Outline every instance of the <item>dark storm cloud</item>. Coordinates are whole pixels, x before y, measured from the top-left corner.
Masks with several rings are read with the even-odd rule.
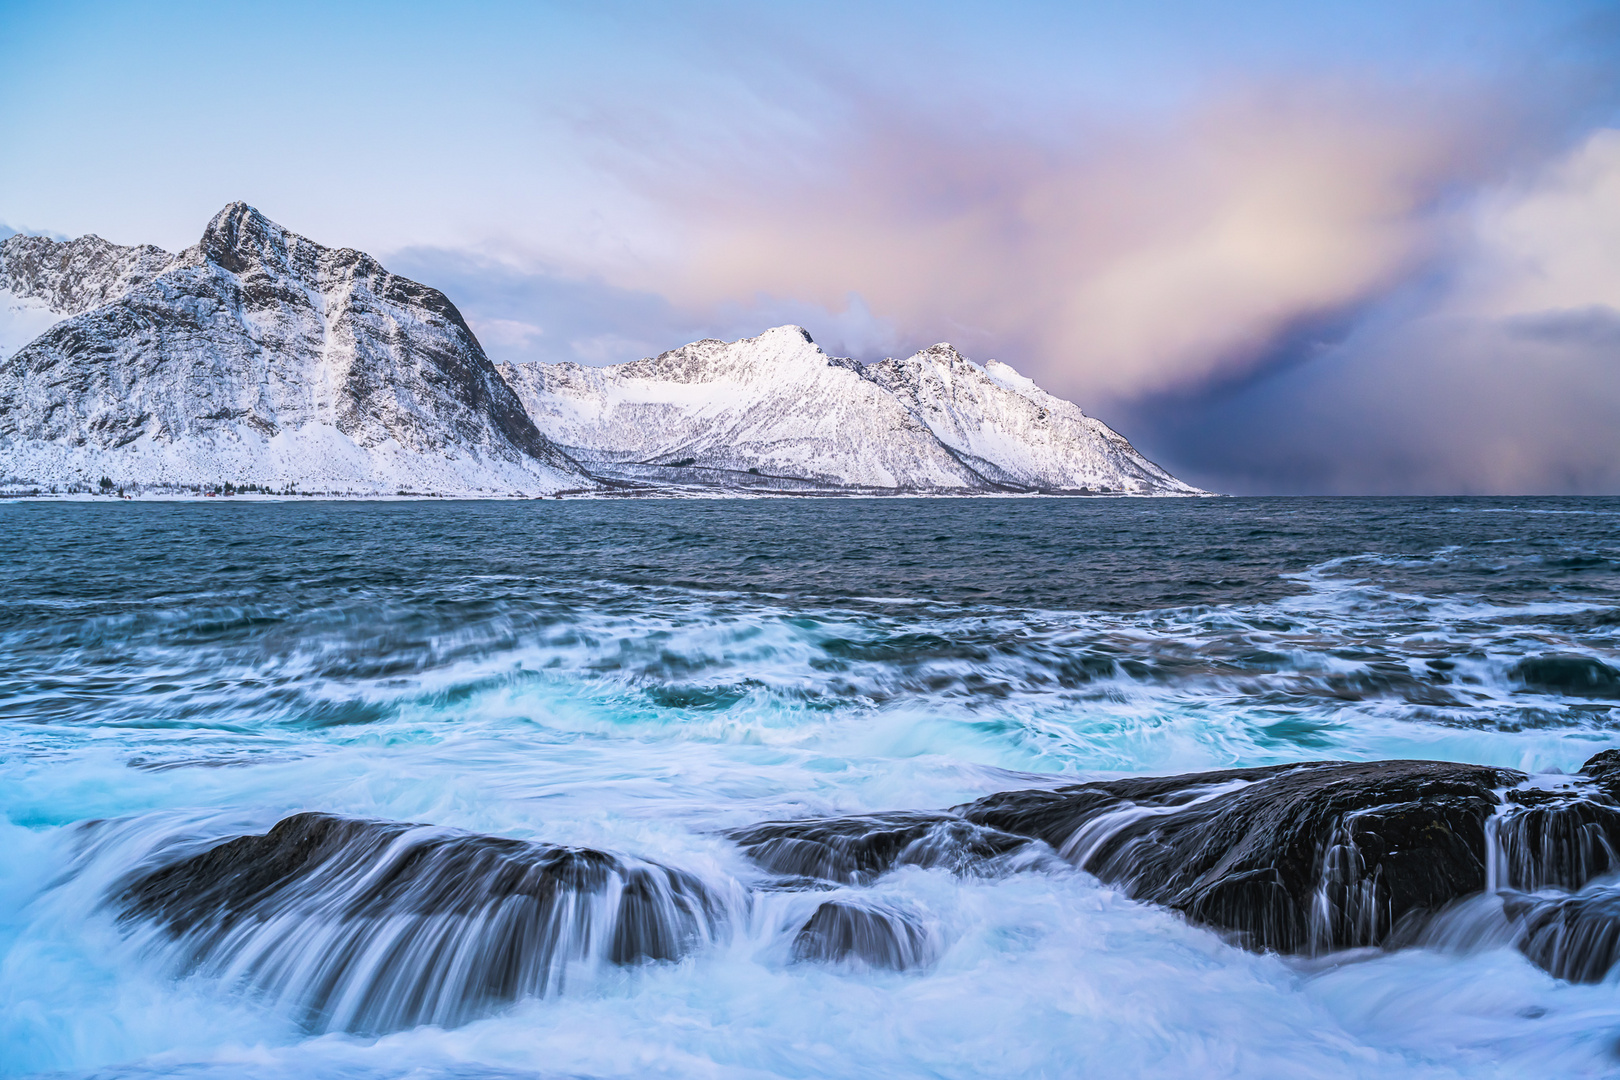
[[[1429,493],[1611,493],[1620,490],[1620,312],[1604,309],[1525,319],[1492,320],[1433,317],[1362,329],[1321,354],[1243,385],[1197,396],[1143,400],[1121,410],[1123,423],[1141,445],[1188,480],[1217,490],[1240,493],[1424,494]]]

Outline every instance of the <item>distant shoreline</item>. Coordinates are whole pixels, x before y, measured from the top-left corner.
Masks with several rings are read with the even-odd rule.
[[[0,492],[2,501],[81,502],[213,502],[225,501],[274,502],[337,501],[346,502],[429,502],[606,501],[645,499],[729,501],[775,499],[916,499],[965,500],[988,499],[1119,499],[1142,500],[1229,498],[1226,494],[1207,492],[1193,493],[963,492],[942,493],[907,491],[703,491],[671,488],[627,491],[571,491],[542,495],[511,494],[314,492],[287,494],[241,493],[212,495],[186,492],[144,492],[125,495],[92,493]]]

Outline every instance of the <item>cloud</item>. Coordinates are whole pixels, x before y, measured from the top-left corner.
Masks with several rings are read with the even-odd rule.
[[[1603,305],[1620,305],[1620,130],[1600,128],[1566,157],[1532,174],[1523,182],[1505,186],[1482,197],[1474,216],[1474,251],[1469,253],[1467,279],[1452,301],[1453,310],[1484,316],[1501,316]]]
[[[682,306],[655,291],[625,287],[542,264],[521,264],[450,249],[416,247],[385,254],[383,260],[390,270],[429,284],[445,292],[460,309],[490,357],[498,362],[572,362],[595,365],[623,362],[654,355],[704,337],[738,338],[756,335],[766,327],[791,323],[813,327],[817,341],[830,353],[873,359],[893,353],[902,345],[893,325],[871,313],[858,295],[850,295],[829,306],[761,293],[743,299]]]
[[[797,185],[756,163],[736,187],[693,188],[702,171],[660,168],[666,193],[688,230],[685,260],[674,267],[644,259],[647,277],[627,284],[441,249],[411,249],[388,258],[389,266],[441,286],[462,306],[495,359],[610,363],[643,357],[703,336],[737,338],[786,321],[808,326],[828,351],[872,359],[949,338],[979,359],[1000,356],[1124,430],[1148,453],[1195,483],[1235,492],[1620,492],[1620,132],[1604,128],[1540,168],[1523,165],[1523,142],[1496,124],[1459,125],[1439,105],[1371,108],[1364,97],[1246,95],[1144,134],[1095,129],[1073,149],[1057,152],[1024,135],[898,122],[867,125],[857,141],[873,153],[824,159]],[[1480,186],[1493,170],[1509,178]]]
[[[1490,128],[1504,119],[1440,96],[1397,95],[1360,88],[1289,88],[1231,93],[1190,113],[1143,129],[1074,121],[1056,140],[960,117],[947,121],[888,104],[855,103],[849,124],[825,142],[817,164],[773,173],[757,160],[730,170],[702,162],[663,160],[642,175],[644,197],[662,200],[689,233],[679,266],[650,266],[642,282],[688,307],[761,291],[834,308],[853,291],[912,346],[947,338],[974,353],[1002,355],[1062,391],[1090,399],[1118,400],[1242,375],[1291,332],[1368,303],[1430,259],[1445,236],[1438,209],[1456,185],[1473,181],[1505,152]]]
[[[1453,274],[1436,288],[1411,288],[1368,313],[1342,341],[1320,345],[1305,360],[1223,393],[1147,399],[1126,410],[1135,432],[1161,447],[1194,480],[1237,491],[1435,493],[1620,493],[1620,234],[1620,131],[1604,129],[1552,164],[1481,194],[1464,217],[1471,226],[1453,254]]]
[[[1127,430],[1181,470],[1184,477],[1225,491],[1271,493],[1439,494],[1620,493],[1620,313],[1611,312],[1602,336],[1526,335],[1505,324],[1481,320],[1423,319],[1355,336],[1312,364],[1294,368],[1231,396],[1187,402],[1149,401],[1129,411]]]

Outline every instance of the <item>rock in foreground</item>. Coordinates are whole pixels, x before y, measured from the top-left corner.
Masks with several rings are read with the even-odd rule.
[[[1499,803],[1495,790],[1525,779],[1506,770],[1430,762],[1396,761],[1365,764],[1328,763],[1101,782],[1045,792],[1007,792],[958,809],[968,820],[1043,840],[1073,864],[1141,899],[1183,911],[1191,920],[1233,933],[1249,947],[1295,953],[1379,944],[1402,919],[1438,910],[1454,900],[1483,890],[1486,884],[1485,823]]]
[[[924,966],[929,961],[929,940],[927,931],[915,916],[886,905],[856,903],[847,901],[828,901],[820,905],[795,937],[793,955],[797,961],[852,962],[868,967],[901,971]]]
[[[434,828],[306,813],[284,819],[264,835],[240,837],[147,873],[127,884],[115,899],[125,922],[150,924],[178,948],[181,969],[235,977],[272,996],[292,1001],[311,1028],[380,1032],[426,1023],[457,1024],[522,996],[540,996],[559,987],[569,966],[678,959],[724,930],[732,899],[687,873],[600,852]]]
[[[865,883],[900,865],[941,866],[966,873],[1039,865],[1039,851],[1055,855],[1140,899],[1172,908],[1252,949],[1311,954],[1412,941],[1415,929],[1454,903],[1494,886],[1507,891],[1555,890],[1507,903],[1526,956],[1561,977],[1586,978],[1609,969],[1620,933],[1620,907],[1611,893],[1568,893],[1620,868],[1620,755],[1611,750],[1591,760],[1579,777],[1531,779],[1517,770],[1424,761],[1330,762],[1091,782],[1052,789],[1004,792],[946,811],[766,823],[732,834],[749,855],[769,870],[844,884]]]

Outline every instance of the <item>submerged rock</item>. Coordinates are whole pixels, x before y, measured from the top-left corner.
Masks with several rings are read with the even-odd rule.
[[[888,906],[838,900],[823,902],[795,937],[793,952],[796,961],[848,962],[852,961],[871,967],[900,971],[922,966],[931,959],[927,932],[915,916]]]
[[[1506,913],[1523,924],[1517,947],[1529,960],[1555,977],[1576,982],[1593,983],[1602,981],[1620,958],[1620,884],[1595,885],[1574,894],[1548,897],[1528,896],[1510,899],[1505,906]]]
[[[178,945],[182,970],[214,972],[295,1002],[310,1027],[378,1033],[425,1023],[457,1024],[519,997],[542,995],[560,985],[569,964],[624,963],[677,959],[722,931],[732,898],[689,873],[597,851],[458,832],[431,827],[304,813],[282,820],[264,835],[240,837],[137,877],[114,897],[125,922],[146,921]]]
[[[1596,699],[1620,699],[1620,670],[1589,656],[1552,654],[1527,658],[1514,665],[1509,674],[1527,688],[1543,692]]]
[[[770,871],[786,876],[848,884],[864,884],[900,865],[942,867],[962,874],[1029,845],[1030,838],[979,826],[949,812],[898,812],[874,815],[764,823],[729,834],[752,859]]]

